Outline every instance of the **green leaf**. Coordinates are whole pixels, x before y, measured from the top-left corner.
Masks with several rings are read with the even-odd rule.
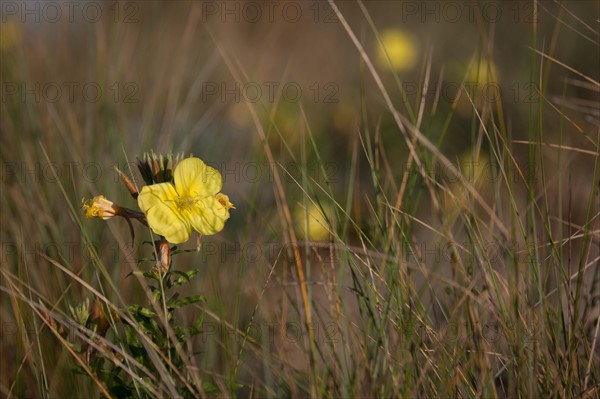
[[[167,304],[167,306],[173,309],[175,309],[199,302],[205,302],[206,298],[200,295],[192,295],[194,296],[189,296],[180,300],[170,300]]]
[[[154,272],[151,271],[147,271],[142,273],[144,277],[157,281],[160,281],[160,277]]]
[[[149,318],[156,317],[156,311],[155,313],[153,309],[145,308],[139,305],[135,304],[136,305],[130,305],[128,308],[132,315],[140,315]]]
[[[190,281],[194,277],[199,273],[199,270],[192,270],[187,272],[183,272],[174,270],[171,272],[180,276],[180,277],[174,280],[171,284],[173,286],[179,286]]]
[[[214,393],[219,392],[219,387],[215,384],[211,382],[207,381],[203,381],[202,386],[203,389],[205,393],[209,394],[210,393]]]
[[[202,332],[202,328],[204,319],[204,315],[203,314],[194,322],[193,326],[192,326],[187,329],[189,337],[192,337]]]
[[[126,324],[124,326],[126,336],[126,340],[127,344],[131,347],[140,348],[142,348],[142,344],[136,332],[130,325]]]
[[[174,246],[176,247],[172,247],[171,252],[172,255],[175,255],[181,253],[186,253],[197,252],[197,250],[195,249],[185,249],[179,250],[175,249],[178,247]]]

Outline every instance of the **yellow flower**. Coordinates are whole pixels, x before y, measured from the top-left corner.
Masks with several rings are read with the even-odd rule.
[[[85,216],[88,218],[92,218],[96,217],[103,220],[107,220],[121,213],[121,208],[110,200],[106,199],[103,195],[100,195],[95,197],[91,200],[84,202],[83,207],[86,213]]]
[[[15,48],[20,44],[21,40],[21,28],[22,24],[19,23],[14,20],[10,20],[0,25],[0,51],[9,51]]]
[[[294,215],[294,221],[297,232],[302,240],[308,235],[308,239],[316,241],[325,241],[329,240],[330,230],[326,215],[331,216],[332,209],[327,205],[323,203],[323,210],[314,204],[309,202],[307,210],[299,205],[295,208]]]
[[[140,208],[146,215],[149,226],[157,234],[165,237],[167,241],[175,244],[187,241],[193,229],[204,235],[210,235],[215,234],[223,229],[225,221],[229,218],[229,209],[233,206],[229,201],[227,196],[219,193],[222,187],[222,179],[220,173],[197,158],[187,158],[178,163],[174,171],[174,184],[168,183],[162,183],[144,186],[138,197],[138,204]]]
[[[467,82],[472,84],[477,83],[479,88],[485,88],[484,85],[493,85],[496,83],[495,81],[498,75],[498,70],[493,61],[489,61],[483,57],[482,59],[473,61],[474,63],[468,71],[467,74]]]
[[[398,71],[406,71],[412,69],[417,62],[418,52],[417,45],[413,37],[402,31],[395,29],[390,29],[383,32],[380,36],[381,44],[377,46],[377,50],[378,62],[384,67],[388,67],[388,57],[391,64],[392,68]]]

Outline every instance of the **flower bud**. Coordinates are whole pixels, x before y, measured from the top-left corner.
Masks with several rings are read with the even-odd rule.
[[[162,153],[157,154],[152,151],[148,153],[144,153],[142,160],[138,159],[138,168],[145,182],[149,185],[166,182],[171,182],[173,178],[173,171],[178,162],[183,159],[184,155],[182,153],[174,155],[170,153],[166,155],[160,154]]]
[[[171,261],[171,251],[169,245],[167,241],[163,239],[163,240],[155,242],[155,246],[158,259],[157,260],[157,266],[161,273],[166,273],[170,269]]]
[[[119,175],[119,176],[127,189],[131,195],[134,199],[137,199],[139,192],[135,183],[124,173],[117,168],[115,168],[115,169]]]

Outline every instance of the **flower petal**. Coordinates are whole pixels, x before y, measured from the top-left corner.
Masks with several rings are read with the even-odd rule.
[[[177,192],[180,196],[193,198],[198,196],[201,197],[212,196],[218,193],[222,187],[222,181],[221,174],[215,169],[206,165],[203,161],[198,158],[188,158],[179,162],[176,167],[174,173],[174,181]]]
[[[178,196],[174,186],[170,183],[159,183],[161,184],[156,184],[144,186],[138,196],[138,207],[145,213],[147,213],[149,209],[158,204],[165,202],[177,200]]]
[[[193,229],[204,235],[212,235],[217,233],[223,229],[225,222],[229,217],[229,211],[214,197],[208,197],[198,201],[195,205],[193,212],[187,215],[188,220]]]
[[[181,215],[176,206],[176,200],[179,198],[174,186],[169,183],[159,183],[161,184],[148,185],[143,187],[138,197],[138,204],[140,208],[146,215],[149,226],[156,234],[163,236],[170,242],[175,244],[184,242],[188,240],[191,232],[191,226]]]
[[[149,225],[154,232],[159,235],[164,236],[167,241],[174,244],[182,243],[189,239],[191,232],[191,226],[187,221],[180,218],[176,211],[165,203],[159,203],[150,208],[146,214]]]

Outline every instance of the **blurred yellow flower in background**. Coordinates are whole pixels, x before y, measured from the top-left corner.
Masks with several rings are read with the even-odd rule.
[[[324,210],[329,216],[331,208],[323,203],[323,211],[317,206],[311,203],[305,208],[299,205],[295,208],[294,215],[294,223],[297,232],[301,239],[304,239],[308,235],[308,239],[316,241],[327,241],[329,238],[329,224],[323,212]]]
[[[460,212],[465,202],[470,203],[470,193],[464,184],[469,184],[483,196],[492,188],[494,179],[497,179],[497,172],[488,155],[484,151],[479,151],[475,155],[472,148],[461,153],[458,159],[457,171],[463,179],[450,172],[444,173],[449,180],[448,185],[449,191],[445,192],[444,201],[446,208],[455,212]]]
[[[14,20],[10,20],[6,22],[0,23],[0,51],[9,51],[16,47],[20,45],[22,32],[20,23]]]
[[[352,104],[340,102],[337,105],[333,113],[333,123],[336,129],[342,132],[350,134],[354,132],[357,126],[359,120],[359,113],[356,108]]]
[[[149,226],[155,233],[165,237],[167,241],[176,244],[187,241],[190,237],[192,229],[204,235],[210,235],[215,234],[223,229],[225,221],[229,218],[229,209],[233,207],[227,196],[219,193],[222,187],[222,179],[220,173],[213,168],[208,166],[198,158],[187,158],[178,163],[173,173],[174,184],[168,182],[143,186],[138,198],[138,204],[140,208],[146,215]]]
[[[390,29],[382,32],[380,36],[381,44],[377,43],[377,58],[380,65],[385,68],[391,63],[392,68],[397,71],[406,71],[412,69],[416,64],[418,53],[417,45],[415,39],[410,35],[397,29]]]
[[[471,59],[467,67],[457,67],[454,73],[456,82],[464,81],[464,86],[458,94],[457,113],[464,117],[470,117],[473,111],[473,106],[479,110],[484,106],[491,106],[501,99],[501,93],[498,74],[498,69],[494,62],[485,58],[480,57]]]
[[[467,74],[466,82],[476,83],[480,85],[492,84],[495,83],[498,77],[498,71],[493,61],[489,61],[484,58],[475,61],[469,70]]]
[[[471,183],[477,188],[481,188],[489,183],[493,175],[492,175],[490,159],[486,153],[482,151],[478,151],[477,157],[476,159],[471,149],[463,152],[459,159],[461,173],[465,180]]]

